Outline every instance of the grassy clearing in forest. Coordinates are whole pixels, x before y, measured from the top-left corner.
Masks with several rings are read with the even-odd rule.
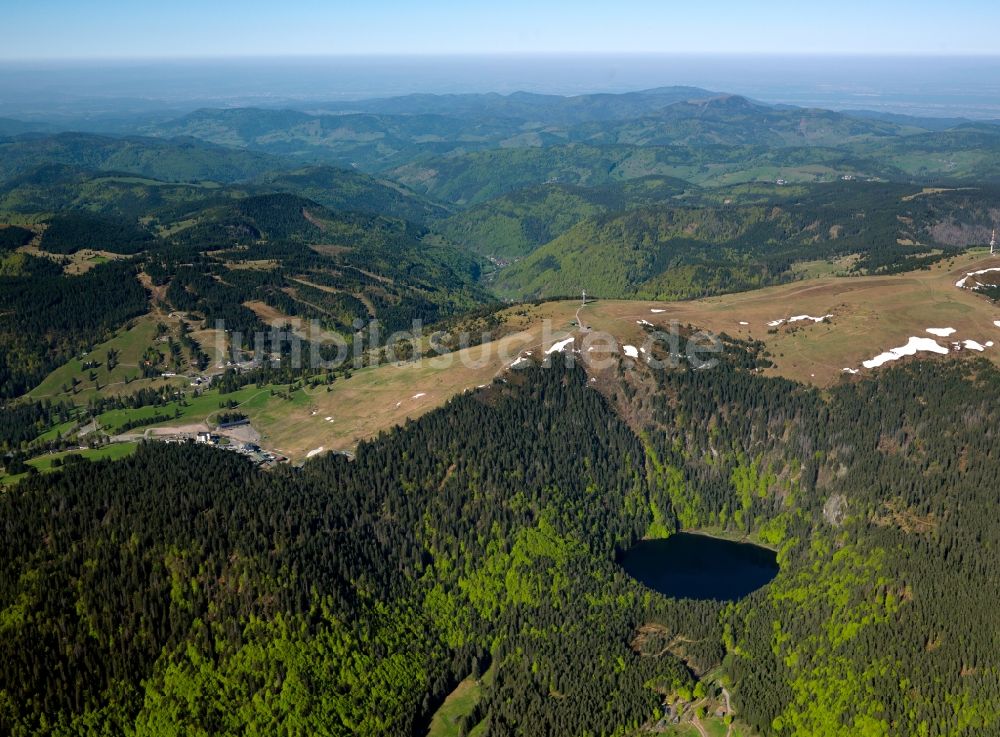
[[[73,450],[47,454],[28,460],[27,464],[35,468],[43,474],[62,467],[54,464],[57,460],[61,461],[70,455],[80,456],[90,461],[105,460],[118,460],[131,454],[136,450],[138,443],[133,442],[129,443],[116,443],[93,449]],[[6,475],[0,474],[0,485],[13,485],[29,474],[23,473],[15,475]]]
[[[473,678],[465,678],[445,700],[433,717],[428,733],[428,737],[459,737],[460,733],[459,724],[460,720],[474,709],[481,697],[481,684]]]
[[[166,352],[166,346],[156,341],[158,320],[150,314],[132,321],[132,328],[120,330],[108,340],[93,347],[86,356],[77,356],[53,371],[27,395],[33,399],[49,398],[55,400],[71,399],[78,404],[85,404],[90,397],[99,393],[104,396],[132,393],[140,388],[175,383],[158,379],[142,379],[141,363],[147,348],[155,347],[162,352]],[[117,365],[108,371],[107,353],[112,350],[118,351]],[[74,380],[79,381],[76,394],[64,391],[64,387],[71,387]],[[101,365],[91,369],[84,368],[84,363],[93,361]],[[91,373],[95,376],[96,382],[90,378]],[[129,384],[125,384],[126,379],[130,380]]]

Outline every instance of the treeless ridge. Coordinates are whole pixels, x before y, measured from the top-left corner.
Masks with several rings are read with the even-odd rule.
[[[299,461],[314,449],[353,451],[357,443],[439,407],[457,394],[490,384],[495,377],[503,376],[515,358],[531,350],[534,359],[543,359],[545,349],[572,336],[577,339],[564,350],[582,349],[584,342],[602,331],[613,339],[610,347],[576,354],[585,366],[611,351],[621,356],[621,345],[641,346],[648,336],[640,320],[668,330],[672,321],[741,338],[763,340],[776,365],[766,372],[824,387],[845,379],[844,367],[862,371],[861,362],[893,347],[905,344],[910,336],[932,337],[925,329],[951,327],[957,332],[948,338],[936,338],[943,346],[962,339],[1000,342],[1000,309],[983,296],[954,286],[966,272],[1000,264],[1000,258],[984,258],[981,253],[955,259],[953,263],[902,275],[870,277],[825,277],[761,290],[683,302],[594,300],[582,308],[577,300],[513,306],[504,312],[510,335],[444,356],[365,368],[326,386],[294,393],[290,399],[270,398],[246,408],[265,445]],[[766,323],[799,315],[829,316],[827,321],[803,320],[771,327]],[[963,349],[958,355],[976,355],[1000,362],[999,346],[980,353]],[[263,315],[272,311],[263,304],[247,304]],[[593,372],[598,387],[608,372]]]

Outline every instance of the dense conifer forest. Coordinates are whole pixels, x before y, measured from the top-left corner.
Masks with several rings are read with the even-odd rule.
[[[16,226],[8,226],[10,227],[0,228],[0,256],[3,256],[19,247],[27,244],[33,238],[33,233],[28,229]]]
[[[98,265],[84,274],[76,276],[63,275],[61,268],[47,259],[22,255],[21,264],[15,273],[0,273],[0,342],[4,348],[0,355],[0,398],[16,397],[33,387],[53,369],[130,319],[146,312],[149,296],[136,277],[136,266],[127,262],[114,262]]]
[[[70,254],[85,248],[128,254],[139,252],[150,246],[154,236],[129,222],[91,215],[84,213],[70,212],[54,217],[48,223],[41,240],[40,247],[49,253],[62,254]]]
[[[997,453],[991,428],[1000,374],[986,362],[915,363],[821,392],[752,373],[742,345],[715,371],[668,370],[629,376],[612,398],[599,393],[580,369],[524,370],[365,444],[353,461],[336,455],[263,474],[229,453],[191,446],[151,444],[122,462],[75,465],[57,474],[29,479],[0,498],[3,529],[0,723],[9,734],[421,734],[439,702],[462,678],[491,671],[482,700],[468,720],[489,735],[631,734],[655,718],[663,694],[691,691],[699,674],[722,665],[742,719],[765,735],[1000,735],[996,719],[998,630],[995,610],[997,533],[984,510],[996,504]],[[631,580],[616,564],[616,554],[640,537],[698,526],[752,534],[778,548],[781,572],[771,585],[736,604],[669,600]],[[635,647],[636,632],[645,624],[695,644],[684,654]],[[627,426],[614,408],[628,405],[633,422]]]

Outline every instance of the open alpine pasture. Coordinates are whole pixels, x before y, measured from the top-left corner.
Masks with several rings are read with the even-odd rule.
[[[824,387],[866,370],[862,363],[917,336],[934,340],[951,354],[979,355],[1000,362],[1000,350],[985,344],[1000,340],[1000,309],[972,289],[955,287],[965,274],[999,265],[1000,260],[972,252],[923,270],[888,276],[820,277],[754,291],[681,302],[652,302],[592,299],[583,307],[578,299],[509,307],[501,313],[502,338],[440,356],[369,366],[339,376],[330,384],[314,386],[303,380],[281,385],[251,385],[226,396],[213,389],[192,389],[186,376],[141,378],[140,366],[150,351],[164,351],[165,339],[156,326],[166,324],[174,334],[180,321],[176,316],[148,315],[85,355],[58,368],[30,393],[31,398],[68,399],[82,405],[96,396],[116,396],[147,387],[174,386],[194,395],[176,406],[116,410],[98,418],[102,427],[111,431],[133,420],[144,420],[167,412],[174,416],[147,426],[209,429],[212,417],[227,402],[248,415],[264,446],[297,461],[326,451],[351,451],[361,442],[440,406],[457,394],[491,384],[520,358],[544,359],[546,350],[571,337],[583,365],[607,366],[609,356],[629,357],[624,347],[642,346],[654,330],[670,330],[672,323],[764,343],[774,365],[764,372]],[[109,351],[118,351],[118,363],[109,370],[106,360]],[[946,338],[927,333],[927,328],[949,332]],[[964,340],[974,341],[982,351],[965,347]],[[219,373],[219,364],[212,363],[207,373]],[[101,365],[87,369],[88,357]],[[278,315],[275,324],[283,324],[288,318]],[[214,339],[214,330],[200,334]]]

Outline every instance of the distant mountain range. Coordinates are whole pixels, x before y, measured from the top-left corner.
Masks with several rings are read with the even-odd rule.
[[[373,170],[385,170],[419,157],[455,155],[483,149],[541,147],[572,143],[599,145],[760,145],[772,147],[808,145],[833,146],[925,132],[920,125],[844,115],[835,112],[770,106],[740,97],[691,88],[667,88],[623,95],[589,95],[569,98],[521,93],[508,96],[494,95],[416,96],[338,105],[336,112],[305,113],[300,111],[245,108],[227,110],[207,109],[143,130],[150,135],[166,137],[189,136],[220,144]]]
[[[621,94],[590,94],[569,97],[518,92],[508,95],[491,94],[419,95],[320,105],[310,111],[257,108],[207,108],[157,123],[137,117],[128,135],[162,139],[187,139],[295,160],[301,164],[326,164],[375,172],[398,172],[403,181],[420,188],[411,175],[415,163],[466,156],[479,151],[546,148],[579,144],[600,147],[734,147],[835,149],[845,154],[867,155],[865,146],[883,148],[908,137],[973,129],[991,136],[1000,126],[961,119],[918,118],[867,111],[848,113],[765,104],[748,98],[692,87],[667,87]],[[52,125],[0,119],[0,137],[53,134]],[[34,143],[39,147],[72,145],[72,137]],[[866,173],[896,177],[889,168],[868,165]],[[813,163],[821,164],[830,158],[829,153],[813,151]],[[272,161],[263,166],[273,170],[288,165]],[[711,163],[718,164],[728,157],[716,153]],[[584,178],[558,176],[569,184]],[[653,169],[640,174],[677,174]],[[242,166],[261,168],[247,160]],[[222,176],[232,180],[234,172]]]
[[[183,234],[185,247],[223,241],[235,247],[234,233],[270,233],[256,224],[251,228],[231,213],[234,201],[284,194],[298,198],[288,209],[323,207],[334,213],[389,218],[415,225],[406,242],[410,250],[446,248],[431,259],[459,260],[458,273],[487,273],[490,290],[512,299],[575,293],[582,283],[604,296],[680,297],[750,288],[790,278],[792,263],[853,254],[861,271],[897,269],[982,239],[995,219],[993,185],[1000,184],[1000,125],[779,106],[697,88],[671,87],[618,95],[561,96],[530,94],[419,95],[339,104],[311,111],[252,108],[202,109],[169,121],[144,125],[128,136],[46,131],[34,125],[0,120],[0,211],[42,219],[64,210],[81,210],[126,223],[154,226],[168,244]],[[976,196],[941,195],[906,204],[924,188],[945,189],[977,186]],[[364,218],[352,225],[349,242],[361,242]]]
[[[369,113],[395,115],[432,114],[464,118],[498,117],[540,121],[552,124],[571,125],[587,122],[622,120],[651,114],[679,102],[709,99],[719,97],[719,93],[695,87],[673,86],[619,94],[592,94],[573,96],[547,95],[525,92],[517,92],[507,95],[493,93],[440,95],[417,94],[391,98],[336,103],[322,106],[323,112],[350,113]]]

